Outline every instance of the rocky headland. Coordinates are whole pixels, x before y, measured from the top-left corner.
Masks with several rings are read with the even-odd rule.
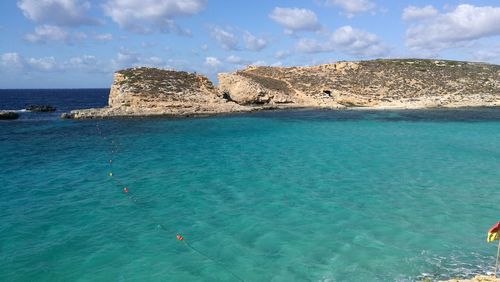
[[[217,88],[206,77],[193,73],[142,67],[117,71],[114,75],[114,80],[111,88],[107,107],[103,108],[76,110],[63,114],[62,118],[73,118],[77,119],[138,116],[176,116],[205,115],[238,111],[242,107],[233,102],[228,102],[221,97]]]
[[[209,79],[199,74],[152,68],[136,68],[117,71],[110,91],[108,108],[77,110],[63,114],[63,118],[73,118],[77,119],[136,116],[183,116],[204,115],[272,109],[301,108],[321,108],[336,109],[357,108],[386,109],[406,109],[452,107],[492,107],[500,105],[500,66],[480,63],[438,60],[395,59],[354,62],[344,62],[304,67],[282,67],[250,66],[245,69],[231,73],[218,73],[219,86],[215,87]]]

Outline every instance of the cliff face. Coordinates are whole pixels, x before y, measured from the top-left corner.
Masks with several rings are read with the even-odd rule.
[[[500,66],[466,62],[423,60],[375,60],[358,62],[344,62],[308,67],[252,67],[233,73],[219,74],[220,89],[238,103],[251,104],[272,104],[277,105],[319,107],[348,107],[357,106],[414,108],[474,106],[496,106],[500,104]]]
[[[251,67],[232,73],[222,73],[218,75],[220,84],[217,89],[206,77],[191,73],[150,68],[137,68],[118,71],[115,75],[109,98],[109,106],[102,109],[77,110],[62,116],[69,118],[94,118],[120,116],[136,116],[169,115],[176,116],[201,115],[256,110],[270,108],[295,108],[302,107],[325,108],[367,107],[380,108],[419,108],[442,107],[483,106],[500,106],[500,66],[476,63],[450,61],[416,60],[404,60],[381,60],[354,62],[343,62],[307,67]]]
[[[122,70],[115,73],[113,85],[112,85],[109,98],[109,106],[115,108],[130,108],[134,110],[170,108],[189,108],[194,106],[201,105],[209,107],[211,104],[221,102],[217,89],[213,85],[206,77],[190,73],[150,68],[138,68]]]
[[[192,73],[151,68],[135,68],[117,71],[114,75],[114,80],[110,92],[107,108],[99,109],[77,110],[62,117],[71,118],[99,118],[103,117],[167,115],[177,116],[199,115],[241,111],[242,107],[234,102],[228,101],[221,96],[218,91],[206,77]]]

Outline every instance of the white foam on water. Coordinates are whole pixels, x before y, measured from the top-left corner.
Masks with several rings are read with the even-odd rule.
[[[431,268],[435,270],[423,272],[414,279],[416,280],[430,279],[433,280],[461,279],[470,278],[479,275],[490,275],[494,274],[491,270],[494,265],[494,258],[477,253],[472,253],[468,254],[455,254],[448,256],[432,256],[423,258],[425,262]]]
[[[27,110],[25,109],[21,109],[13,110],[5,109],[7,110],[2,110],[0,111],[7,112],[14,112],[18,113],[27,112]]]

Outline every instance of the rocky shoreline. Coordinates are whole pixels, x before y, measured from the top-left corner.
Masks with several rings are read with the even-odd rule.
[[[295,109],[300,108],[323,109],[411,109],[477,107],[496,107],[500,105],[500,66],[478,63],[436,60],[395,59],[352,62],[343,62],[307,67],[251,67],[232,73],[222,73],[218,74],[219,86],[215,87],[209,79],[196,73],[150,68],[136,68],[116,71],[110,92],[108,106],[104,108],[76,110],[63,114],[61,118],[82,119],[124,117],[163,116],[170,117],[202,116],[275,109]]]
[[[470,279],[453,279],[445,281],[442,282],[500,282],[500,278],[497,278],[493,276],[479,275],[476,276]]]

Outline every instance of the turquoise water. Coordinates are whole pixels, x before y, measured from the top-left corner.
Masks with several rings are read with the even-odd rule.
[[[365,112],[298,111],[175,120],[157,119],[90,121],[32,120],[0,123],[0,208],[0,281],[236,281],[231,272],[246,281],[411,281],[428,277],[435,279],[489,272],[493,268],[496,245],[485,243],[486,232],[500,217],[500,110]],[[175,238],[176,233],[182,234],[187,242],[206,256],[199,254]],[[97,122],[106,139],[99,137],[96,128]],[[130,195],[122,192],[123,185],[129,187]],[[124,182],[119,186],[112,178]]]

